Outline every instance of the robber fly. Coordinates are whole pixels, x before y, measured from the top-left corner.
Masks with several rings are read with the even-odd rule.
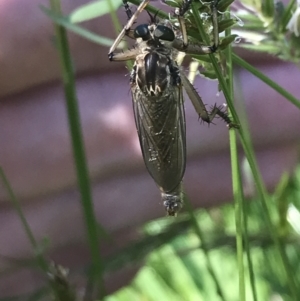
[[[211,47],[198,44],[189,44],[183,16],[190,8],[192,0],[184,0],[181,7],[175,11],[180,25],[181,37],[176,36],[172,26],[158,21],[155,15],[149,14],[151,19],[150,24],[141,24],[131,29],[138,16],[147,6],[150,0],[143,0],[133,14],[126,1],[122,0],[129,20],[109,50],[108,58],[112,61],[136,60],[131,73],[130,80],[135,120],[144,162],[150,174],[161,190],[162,200],[168,215],[175,216],[182,207],[183,199],[182,184],[186,163],[186,136],[183,94],[182,88],[184,86],[188,95],[201,119],[209,124],[218,114],[230,126],[234,126],[227,114],[216,106],[208,113],[200,97],[185,75],[179,68],[176,62],[176,58],[178,51],[194,54],[207,54],[215,52],[219,44],[216,0],[211,3],[214,43]],[[136,40],[136,47],[118,54],[114,52],[116,48],[125,35]]]

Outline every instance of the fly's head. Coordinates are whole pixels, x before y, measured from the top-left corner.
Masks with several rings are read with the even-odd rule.
[[[141,24],[136,27],[134,31],[134,36],[137,40],[137,44],[144,44],[149,47],[160,48],[168,46],[174,41],[175,37],[175,35],[173,29],[163,24],[158,23],[151,23],[149,24]]]

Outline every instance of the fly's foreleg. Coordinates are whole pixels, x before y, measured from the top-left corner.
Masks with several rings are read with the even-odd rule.
[[[175,14],[177,17],[180,25],[182,36],[183,47],[187,47],[188,45],[188,39],[187,32],[184,19],[184,15],[190,8],[190,6],[192,2],[192,0],[186,0],[181,4],[183,5],[179,8],[175,10]]]
[[[229,128],[233,127],[238,128],[238,125],[237,125],[231,121],[228,115],[219,107],[215,105],[214,106],[210,112],[208,112],[201,98],[193,86],[185,75],[182,71],[180,71],[181,79],[181,81],[194,107],[199,116],[204,122],[211,123],[216,116],[220,117],[228,124]]]
[[[138,53],[138,49],[131,49],[123,52],[113,53],[112,54],[110,58],[109,56],[110,61],[123,61],[134,60],[136,57]]]
[[[217,5],[219,0],[212,0],[211,5],[211,9],[213,29],[214,44],[210,46],[200,45],[189,45],[188,40],[187,32],[184,19],[184,14],[189,10],[193,0],[184,0],[182,6],[175,11],[175,15],[177,16],[180,26],[182,35],[182,39],[176,39],[173,43],[173,47],[180,51],[190,54],[207,54],[214,53],[217,49],[219,45],[218,21],[217,16]]]
[[[108,55],[110,61],[115,60],[116,54],[114,54],[114,52],[116,48],[127,33],[130,32],[131,27],[134,23],[138,17],[141,12],[143,11],[150,1],[151,0],[143,0],[138,7],[135,13],[133,15],[126,1],[123,0],[123,1],[125,8],[126,13],[128,18],[130,17],[130,18],[114,42],[110,49]]]
[[[125,9],[125,12],[127,16],[128,20],[129,20],[131,19],[133,15],[131,10],[128,4],[128,1],[127,0],[123,0],[123,4]]]

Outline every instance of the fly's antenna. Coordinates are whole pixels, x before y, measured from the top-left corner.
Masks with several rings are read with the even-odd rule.
[[[154,15],[153,15],[148,11],[146,9],[146,11],[148,14],[150,18],[150,23],[152,24],[156,24],[160,21],[159,20],[157,16],[159,12],[159,11],[158,9]]]

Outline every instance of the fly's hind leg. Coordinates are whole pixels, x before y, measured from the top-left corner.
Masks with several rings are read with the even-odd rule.
[[[189,44],[187,34],[184,18],[184,14],[189,10],[193,0],[184,0],[182,6],[175,11],[181,28],[182,35],[182,39],[176,39],[173,43],[173,47],[188,54],[207,54],[214,53],[217,49],[219,45],[218,21],[217,16],[217,5],[219,0],[212,0],[210,4],[212,17],[213,31],[214,42],[212,46],[207,46],[195,44]],[[238,125],[234,124],[230,119],[226,113],[219,107],[215,105],[210,112],[208,112],[201,98],[193,86],[185,75],[181,70],[180,72],[182,83],[187,93],[193,104],[195,109],[199,116],[204,122],[211,123],[216,116],[220,117],[227,123],[229,127],[238,127]]]
[[[208,112],[201,98],[196,90],[184,73],[183,71],[180,71],[181,79],[183,85],[195,109],[199,116],[204,122],[211,123],[216,116],[220,117],[228,124],[229,128],[238,128],[238,125],[237,125],[231,121],[228,115],[219,107],[215,105],[213,106],[212,111]]]

